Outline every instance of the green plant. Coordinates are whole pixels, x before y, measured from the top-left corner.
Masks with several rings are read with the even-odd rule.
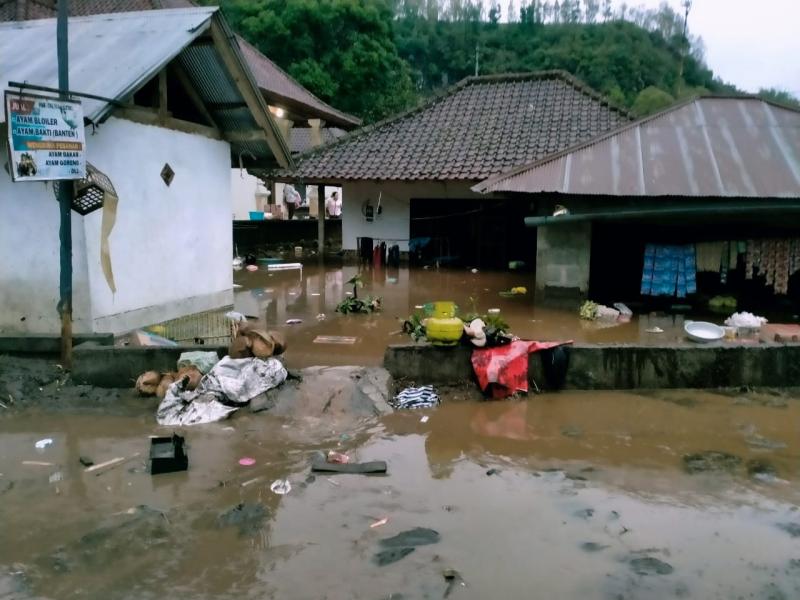
[[[346,282],[347,285],[353,285],[353,299],[358,299],[358,288],[362,287],[364,286],[363,281],[359,273]]]
[[[409,316],[407,320],[403,321],[402,326],[403,332],[409,335],[414,341],[418,341],[426,337],[426,329],[424,323],[424,317],[417,313],[416,313]]]
[[[355,313],[358,314],[367,314],[381,310],[382,301],[381,297],[372,298],[371,296],[361,299],[354,296],[346,298],[336,306],[336,311],[345,314]]]

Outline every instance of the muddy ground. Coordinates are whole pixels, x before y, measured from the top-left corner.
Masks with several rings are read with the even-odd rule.
[[[172,433],[154,423],[156,400],[138,398],[128,390],[103,390],[73,385],[52,362],[0,357],[0,491],[0,600],[91,598],[115,599],[208,598],[551,598],[578,599],[725,598],[786,599],[800,597],[800,494],[797,432],[800,417],[797,391],[569,392],[501,402],[477,402],[468,389],[448,390],[439,408],[382,415],[299,410],[283,415],[242,410],[227,421],[181,430],[188,442],[189,470],[153,476],[147,470],[148,436]],[[314,474],[308,466],[315,451],[345,452],[355,461],[386,460],[389,472],[382,476]],[[100,463],[116,457],[127,459],[116,467],[86,473],[82,460]],[[270,491],[275,480],[288,480],[292,490],[283,496]],[[255,459],[251,467],[238,464],[242,457]],[[41,449],[36,441],[53,439]]]

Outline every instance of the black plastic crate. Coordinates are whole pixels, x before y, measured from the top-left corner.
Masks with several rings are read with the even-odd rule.
[[[184,444],[184,437],[174,434],[170,437],[159,437],[151,438],[150,461],[150,471],[152,475],[173,472],[188,470],[188,457],[185,451]]]

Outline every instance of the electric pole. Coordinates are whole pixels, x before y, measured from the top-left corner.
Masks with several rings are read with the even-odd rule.
[[[59,231],[60,245],[60,296],[58,307],[61,318],[61,358],[62,366],[67,370],[72,368],[72,243],[71,220],[71,204],[73,189],[73,180],[62,180],[58,187],[58,197],[60,213],[60,227]],[[62,100],[69,98],[68,43],[68,0],[58,0],[57,27],[57,51],[59,96]]]

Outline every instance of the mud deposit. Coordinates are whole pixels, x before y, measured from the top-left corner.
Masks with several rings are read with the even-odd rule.
[[[151,436],[172,433],[154,424],[154,401],[101,391],[15,377],[0,361],[0,395],[13,383],[24,387],[8,410],[0,408],[0,599],[129,599],[398,598],[545,598],[576,599],[741,598],[800,598],[800,526],[797,435],[800,404],[792,393],[783,394],[780,408],[761,401],[760,396],[679,391],[659,393],[561,393],[502,403],[449,400],[436,409],[357,418],[241,411],[228,421],[185,429],[189,456],[188,472],[150,476],[145,460]],[[387,460],[387,476],[310,474],[308,460],[318,450],[347,453],[353,461]],[[87,473],[80,457],[98,464],[122,456],[126,462]],[[280,496],[269,489],[274,480],[288,480],[292,491]],[[50,384],[52,395],[25,400],[26,394],[43,394]],[[256,459],[251,467],[238,464],[242,456]],[[775,443],[752,445],[755,435]],[[38,449],[35,442],[49,438],[53,442]]]

